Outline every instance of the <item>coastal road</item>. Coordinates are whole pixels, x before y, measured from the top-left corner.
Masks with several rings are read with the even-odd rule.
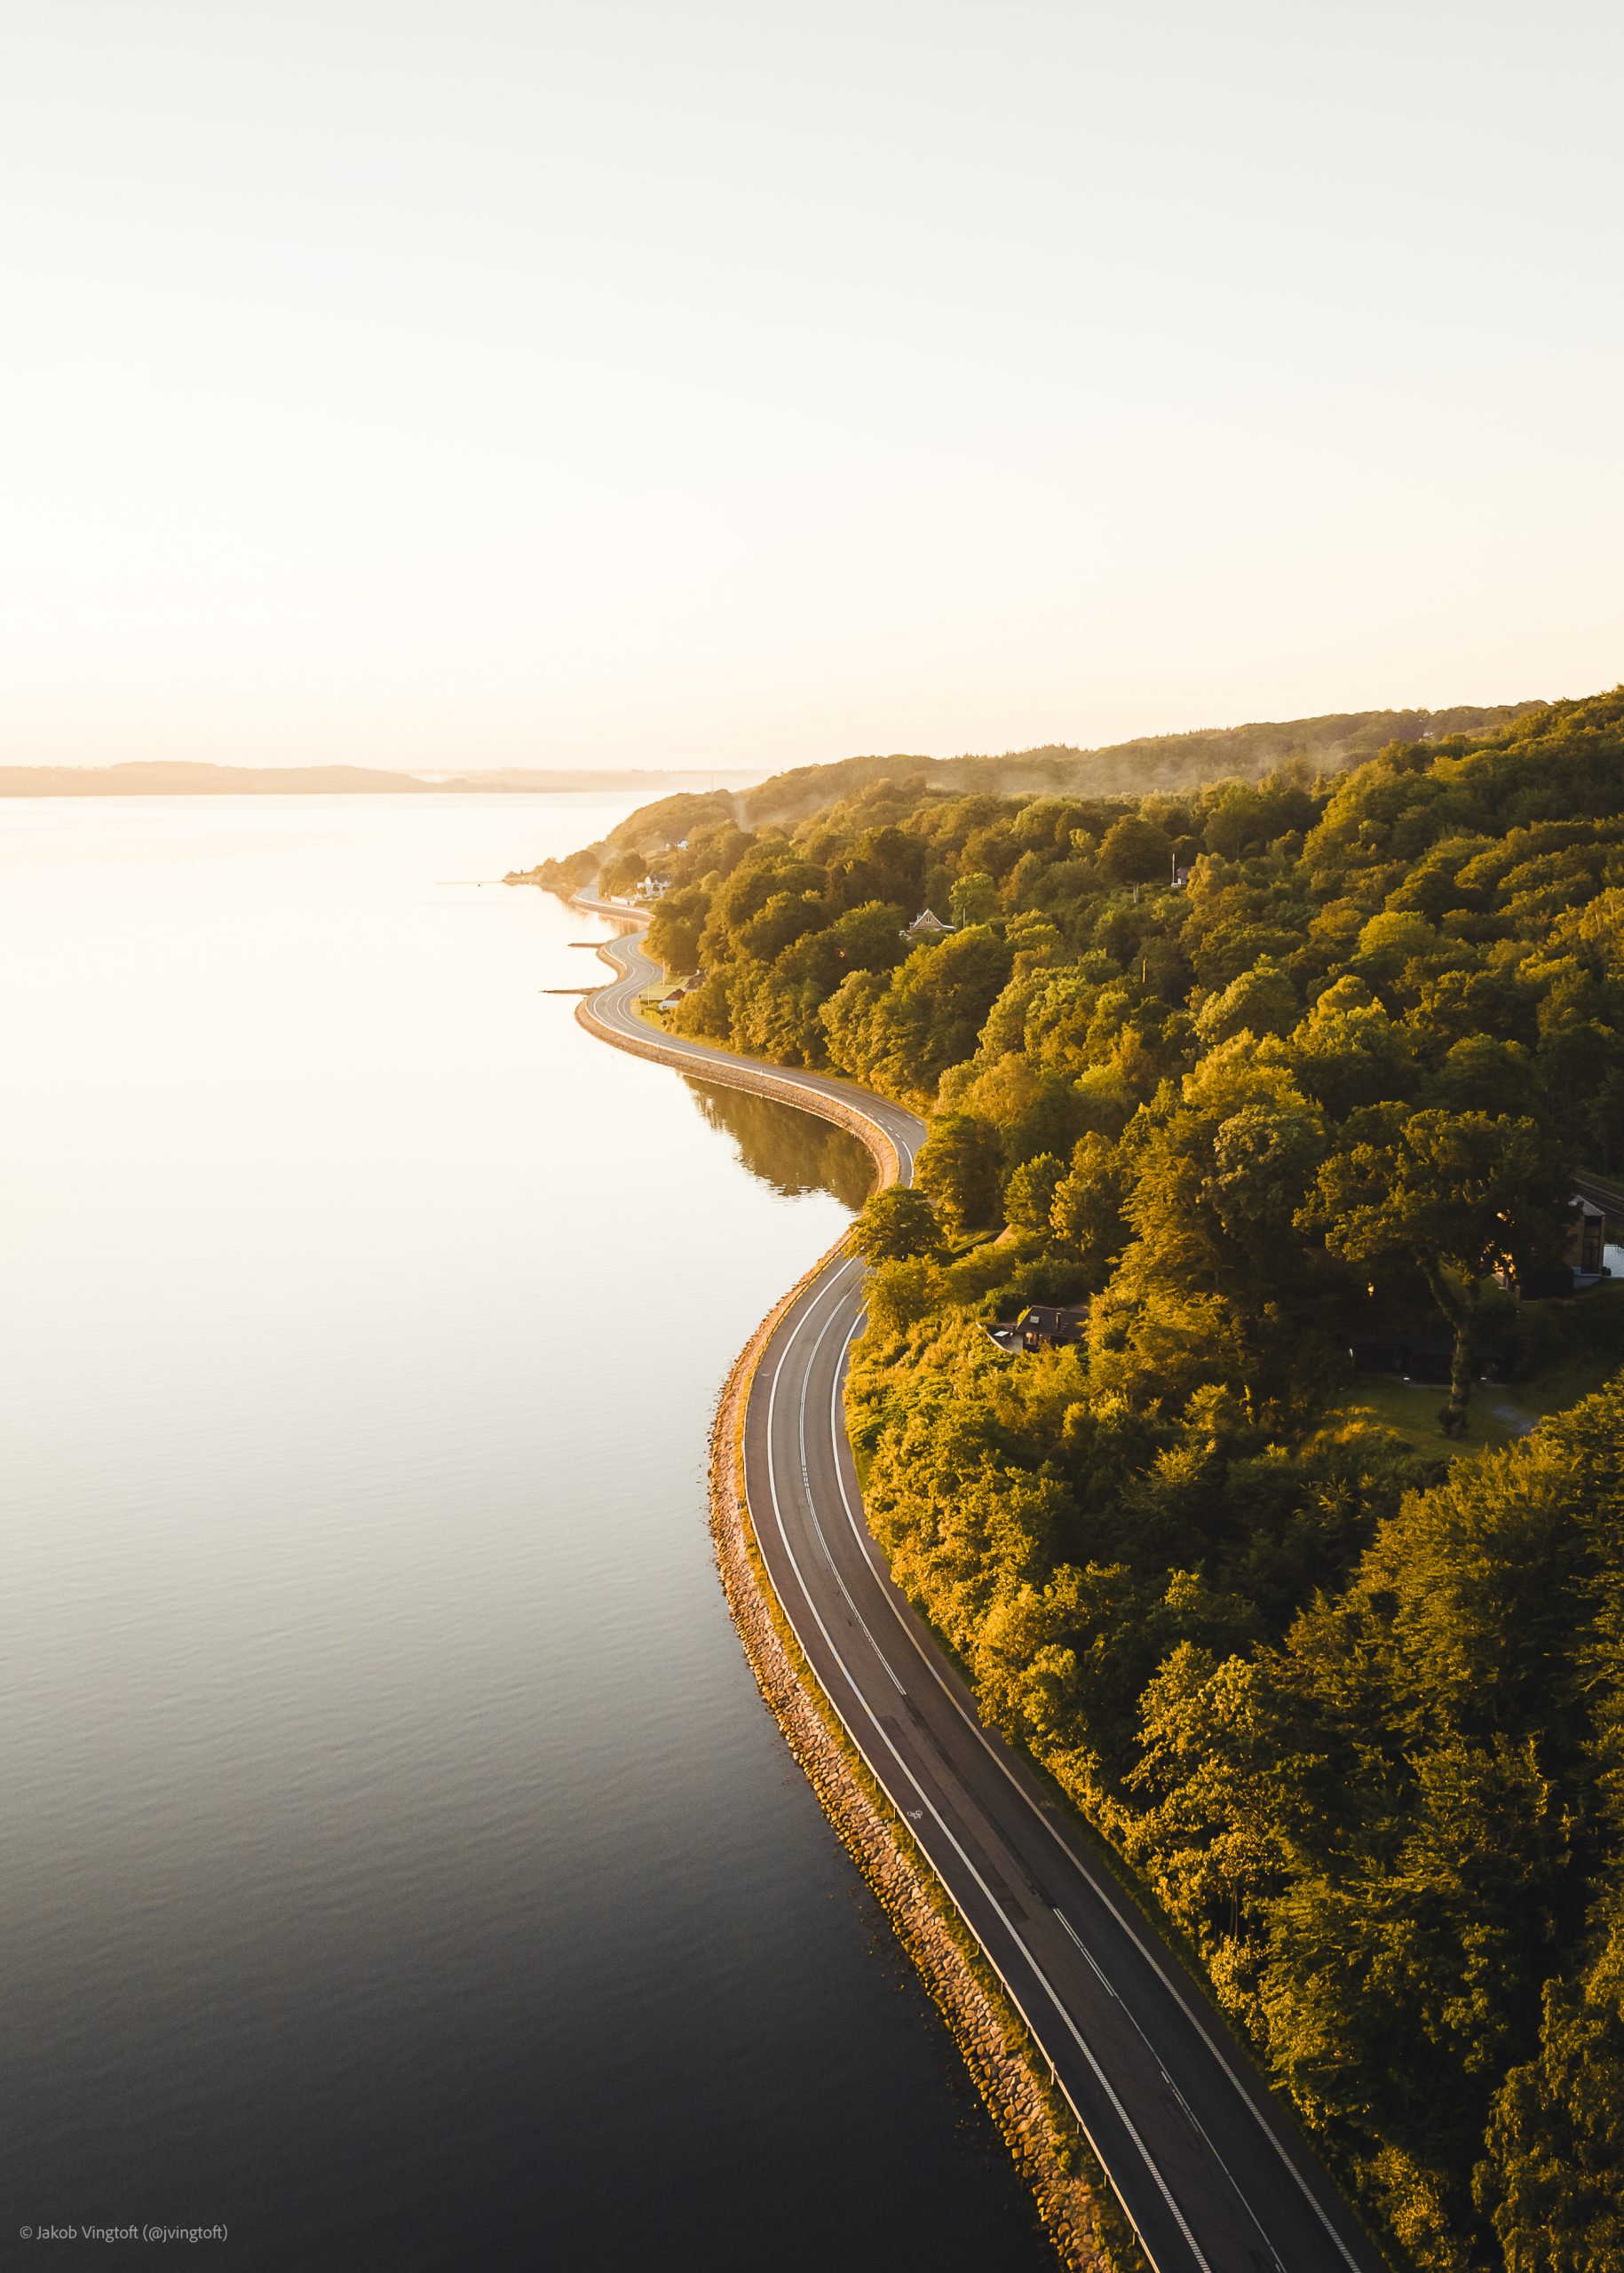
[[[1024,1759],[978,1721],[969,1689],[894,1581],[866,1525],[841,1398],[848,1355],[863,1318],[862,1266],[836,1251],[784,1316],[762,1356],[746,1407],[744,1475],[754,1529],[777,1595],[809,1661],[854,1741],[1000,1975],[1077,2115],[1157,2273],[1377,2273],[1382,2261],[1340,2202],[1293,2121],[1160,1934]],[[606,1038],[707,1076],[797,1094],[810,1111],[862,1115],[892,1144],[905,1182],[925,1130],[915,1115],[834,1077],[772,1067],[651,1029],[634,1006],[659,973],[630,936],[603,946],[622,974],[583,1007]],[[628,910],[582,899],[576,906],[628,923]]]

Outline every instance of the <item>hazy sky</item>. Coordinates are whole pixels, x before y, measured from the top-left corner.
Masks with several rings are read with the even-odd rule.
[[[1565,4],[955,0],[1,0],[0,757],[14,763],[186,756],[241,763],[779,764],[870,750],[984,751],[1336,709],[1587,693],[1624,677],[1620,9]]]

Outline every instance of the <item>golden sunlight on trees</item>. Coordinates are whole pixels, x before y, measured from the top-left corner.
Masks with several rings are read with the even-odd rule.
[[[1198,1951],[1216,1994],[1296,2106],[1398,2261],[1421,2273],[1598,2273],[1624,2258],[1618,2182],[1624,2142],[1624,1294],[1583,1250],[1572,1176],[1610,1192],[1624,1160],[1624,691],[1430,743],[1394,743],[1339,778],[1175,787],[1145,799],[943,793],[870,764],[844,800],[754,833],[717,818],[660,858],[672,882],[650,933],[655,952],[706,973],[677,1022],[780,1062],[831,1066],[932,1114],[915,1190],[871,1200],[852,1237],[873,1269],[848,1401],[873,1523],[899,1580],[959,1654],[985,1713],[1024,1744],[1138,1873]],[[1067,1306],[1070,1339],[1027,1352],[983,1330],[1034,1305]],[[926,901],[964,928],[923,942],[901,935]]]
[[[944,1247],[941,1230],[930,1200],[923,1191],[907,1186],[893,1186],[870,1196],[849,1237],[852,1251],[872,1264],[940,1255]]]
[[[1572,1185],[1552,1137],[1530,1120],[1430,1110],[1406,1115],[1395,1129],[1389,1115],[1347,1149],[1335,1152],[1321,1164],[1313,1197],[1299,1216],[1304,1224],[1323,1229],[1332,1251],[1358,1264],[1406,1260],[1422,1274],[1454,1332],[1454,1348],[1444,1427],[1452,1435],[1462,1430],[1474,1376],[1483,1283],[1498,1264],[1513,1269],[1561,1250]]]

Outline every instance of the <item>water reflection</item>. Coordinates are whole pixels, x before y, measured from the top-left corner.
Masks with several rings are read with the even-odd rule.
[[[569,946],[582,921],[544,894],[449,885],[604,836],[623,804],[495,797],[0,800],[0,1008],[12,1107],[0,1120],[5,1267],[0,1274],[0,1461],[7,1525],[0,1617],[0,1965],[10,2025],[0,2032],[0,2261],[22,2224],[226,2223],[231,2273],[756,2273],[931,2265],[934,2273],[1036,2273],[1053,2260],[948,2039],[759,1699],[716,1580],[707,1518],[708,1430],[717,1390],[752,1327],[839,1232],[868,1175],[856,1144],[790,1109],[721,1091],[691,1101],[671,1073],[593,1041],[557,995],[600,968]]]
[[[854,1210],[861,1208],[874,1184],[874,1163],[865,1146],[849,1131],[772,1098],[684,1077],[705,1121],[733,1139],[740,1162],[762,1182],[785,1196],[795,1197],[818,1191],[828,1192]]]

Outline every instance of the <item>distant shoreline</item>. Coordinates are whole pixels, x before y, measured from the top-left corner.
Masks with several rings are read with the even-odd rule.
[[[105,796],[513,794],[566,794],[584,791],[674,790],[701,781],[709,785],[750,784],[762,778],[759,770],[657,769],[500,769],[424,775],[353,766],[244,768],[190,762],[133,762],[108,767],[0,766],[0,798]]]

